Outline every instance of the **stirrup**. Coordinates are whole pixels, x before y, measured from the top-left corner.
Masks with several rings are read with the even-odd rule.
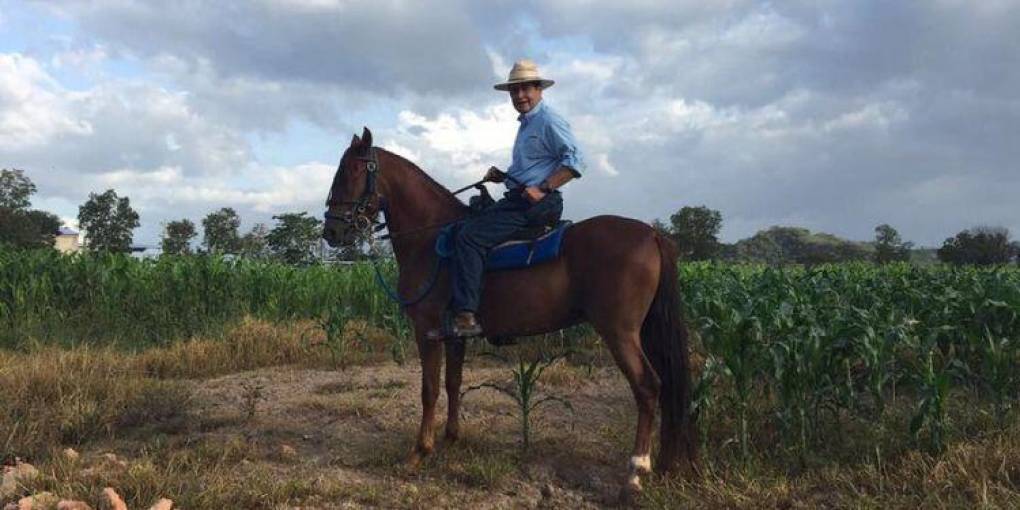
[[[469,338],[479,337],[484,335],[481,325],[476,322],[478,328],[469,332],[461,332],[455,326],[453,315],[448,311],[443,314],[442,325],[438,328],[430,330],[426,333],[426,339],[433,341],[463,341]]]

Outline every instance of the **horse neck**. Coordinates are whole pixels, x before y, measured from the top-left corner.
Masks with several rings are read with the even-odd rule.
[[[418,259],[425,250],[431,252],[439,229],[430,227],[456,220],[465,215],[467,208],[447,190],[427,176],[422,170],[409,161],[379,149],[380,166],[380,189],[386,201],[386,219],[389,232],[396,235],[392,237],[393,250],[399,265],[404,266]],[[409,235],[400,235],[405,231]]]

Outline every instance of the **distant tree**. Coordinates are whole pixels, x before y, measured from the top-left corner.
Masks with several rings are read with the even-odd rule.
[[[240,224],[240,218],[234,209],[226,207],[214,212],[210,213],[202,220],[203,230],[203,243],[207,251],[214,253],[237,253],[240,243],[240,239],[238,231]]]
[[[4,169],[0,171],[0,208],[21,210],[30,207],[30,202],[29,197],[36,192],[36,187],[29,178],[24,175],[24,171],[19,169]]]
[[[265,258],[270,254],[267,241],[269,230],[264,223],[256,223],[249,232],[244,235],[240,240],[240,245],[239,254],[245,257],[252,258]]]
[[[272,217],[278,222],[269,233],[267,239],[269,247],[273,254],[284,262],[294,264],[307,264],[315,261],[315,250],[319,245],[322,228],[322,222],[316,218],[307,216],[305,212],[299,213],[287,213]]]
[[[60,226],[60,220],[54,215],[45,211],[29,210],[31,195],[36,192],[36,187],[21,169],[2,169],[0,173],[0,244],[20,249],[53,248],[54,238]]]
[[[165,224],[164,231],[161,242],[163,254],[182,255],[192,253],[190,242],[197,236],[196,225],[188,219],[183,219],[178,221],[171,221]]]
[[[660,233],[669,237],[672,237],[671,227],[658,219],[654,219],[651,225],[653,229]]]
[[[773,226],[766,230],[760,231],[750,238],[739,241],[735,246],[738,260],[744,260],[774,264],[788,263],[807,264],[811,265],[816,264],[861,260],[867,260],[869,256],[869,248],[866,244],[849,241],[827,233],[812,233],[808,229],[796,227]]]
[[[78,221],[80,226],[86,233],[86,243],[90,250],[103,251],[125,252],[129,251],[132,240],[132,231],[139,226],[139,215],[131,208],[129,197],[119,197],[112,188],[101,194],[90,193],[87,201],[79,207]]]
[[[959,232],[956,236],[946,239],[937,254],[940,261],[957,265],[969,264],[978,265],[988,265],[1009,263],[1015,255],[1015,245],[1010,242],[1010,234],[1008,229],[1000,227],[977,227]]]
[[[875,250],[873,258],[876,263],[883,264],[898,261],[908,261],[910,258],[910,251],[913,245],[911,242],[903,242],[899,234],[894,228],[887,224],[882,224],[874,228],[876,234],[875,243]]]
[[[779,265],[787,262],[784,252],[783,247],[771,236],[762,231],[751,237],[737,242],[734,246],[736,260],[743,261],[761,263],[771,265]]]
[[[31,249],[54,248],[54,238],[61,224],[58,217],[46,211],[0,208],[0,245],[5,245],[21,249]]]
[[[670,232],[678,246],[681,258],[685,260],[705,260],[713,258],[718,252],[720,247],[717,237],[721,227],[722,218],[720,213],[705,206],[684,207],[670,217]]]

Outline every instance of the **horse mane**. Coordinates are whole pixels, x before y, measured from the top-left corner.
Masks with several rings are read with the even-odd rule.
[[[377,151],[391,156],[404,163],[404,169],[409,170],[411,174],[423,178],[428,188],[443,200],[449,203],[458,210],[466,209],[468,207],[460,200],[448,189],[438,182],[422,169],[413,162],[402,156],[379,147],[374,147]]]

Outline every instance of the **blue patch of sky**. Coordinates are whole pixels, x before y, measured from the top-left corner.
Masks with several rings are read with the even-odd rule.
[[[20,1],[0,0],[0,46],[0,53],[18,53],[38,61],[63,88],[73,91],[83,91],[92,88],[98,78],[129,79],[146,79],[146,70],[141,63],[126,57],[108,57],[99,62],[97,66],[87,64],[83,68],[67,64],[59,66],[53,65],[53,58],[60,53],[74,50],[87,51],[95,48],[93,41],[77,32],[75,24],[71,20],[64,18],[41,6],[30,5]]]
[[[576,58],[585,58],[594,57],[600,55],[595,51],[593,43],[589,37],[580,35],[559,36],[551,37],[542,33],[540,23],[528,15],[521,15],[514,20],[515,29],[512,37],[515,44],[523,40],[527,45],[524,55],[530,55],[535,59],[540,61],[553,55],[570,55]]]
[[[346,148],[353,134],[361,134],[362,127],[366,126],[378,133],[379,129],[391,128],[396,125],[399,112],[403,109],[398,101],[377,101],[361,110],[344,112],[346,118],[355,120],[341,121],[334,127],[325,127],[300,119],[291,121],[282,133],[261,134],[253,133],[246,135],[246,139],[252,148],[256,161],[262,165],[287,166],[316,162],[334,164],[338,161],[341,151]],[[377,144],[382,144],[386,140],[376,138]]]
[[[42,7],[30,5],[20,1],[0,0],[0,33],[4,33],[0,40],[0,52],[9,53],[20,53],[28,55],[36,55],[47,50],[52,43],[51,39],[55,35],[69,35],[73,29],[72,23],[68,20],[59,17]]]

